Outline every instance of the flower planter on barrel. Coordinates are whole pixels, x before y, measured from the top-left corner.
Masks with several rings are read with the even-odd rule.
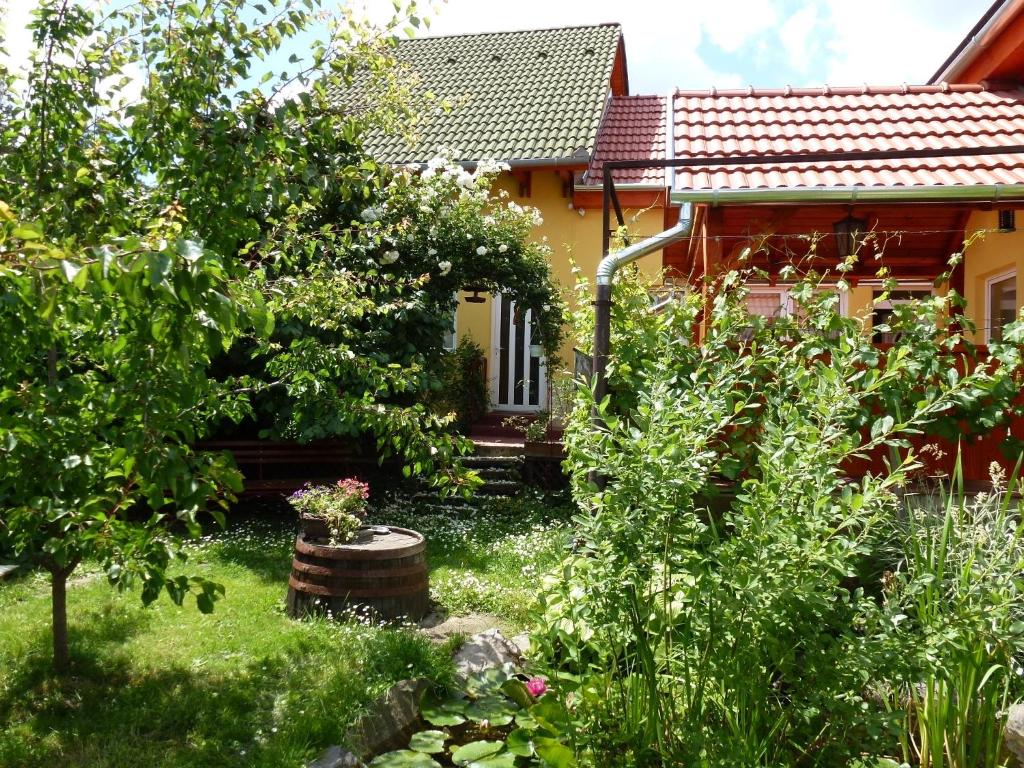
[[[353,611],[370,612],[377,618],[418,620],[428,613],[429,603],[425,539],[419,532],[401,528],[364,525],[369,486],[354,479],[343,479],[332,485],[306,486],[289,497],[289,502],[299,514],[300,532],[296,540],[287,600],[287,613],[297,618],[312,614],[342,614]]]
[[[373,532],[362,540],[333,546],[325,542],[312,541],[302,534],[297,537],[288,593],[287,612],[296,618],[312,614],[323,614],[329,611],[335,615],[355,610],[367,611],[379,618],[419,620],[429,612],[429,595],[425,539],[419,532],[390,526],[385,533]]]

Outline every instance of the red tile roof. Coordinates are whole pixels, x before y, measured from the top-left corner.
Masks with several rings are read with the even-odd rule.
[[[1024,184],[1024,155],[958,156],[955,150],[966,147],[994,147],[1024,143],[1024,90],[991,91],[975,85],[940,85],[886,88],[873,87],[719,91],[677,91],[674,98],[674,151],[675,157],[765,155],[826,152],[950,148],[951,155],[933,159],[879,160],[777,164],[767,158],[764,164],[744,167],[728,166],[707,171],[682,169],[676,175],[677,189],[771,189],[833,186],[892,186]]]
[[[606,161],[615,160],[665,159],[667,152],[667,97],[655,96],[620,96],[612,99],[607,108],[599,130],[595,150],[584,180],[585,185],[601,185],[603,166]],[[646,184],[667,187],[665,168],[617,170],[613,175],[616,184]]]

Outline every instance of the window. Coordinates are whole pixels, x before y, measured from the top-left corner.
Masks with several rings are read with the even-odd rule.
[[[998,211],[998,228],[1000,232],[1011,232],[1015,231],[1015,211],[1011,209],[1002,209]]]
[[[786,289],[764,288],[751,288],[746,298],[747,309],[750,314],[772,319],[786,316],[789,312],[789,295]]]
[[[993,277],[986,281],[986,305],[985,338],[986,342],[1001,340],[1003,328],[1015,319],[1017,310],[1016,295],[1016,273],[1010,272]]]
[[[751,314],[769,318],[777,318],[791,316],[796,317],[798,322],[803,322],[803,314],[802,309],[791,295],[791,286],[776,287],[760,286],[752,286],[746,298],[747,310]],[[837,309],[840,316],[847,316],[847,295],[843,292],[839,292],[839,301]],[[814,290],[815,296],[836,292],[837,288],[823,283]]]
[[[456,306],[452,310],[450,317],[450,323],[449,328],[444,331],[442,342],[443,349],[448,352],[452,352],[456,349],[458,341],[456,320],[457,316],[458,296],[458,292],[454,296]]]
[[[887,326],[896,306],[902,304],[907,304],[913,301],[927,299],[933,295],[932,288],[922,289],[900,290],[890,291],[886,300],[879,302],[878,298],[886,293],[880,289],[873,292],[874,306],[872,314],[872,327],[877,328],[883,325]],[[898,339],[898,334],[891,331],[876,331],[873,335],[873,342],[878,343],[895,343]]]

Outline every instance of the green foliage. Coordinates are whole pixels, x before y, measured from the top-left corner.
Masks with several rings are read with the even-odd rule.
[[[1009,492],[996,474],[994,491],[969,498],[962,491],[940,486],[935,494],[909,498],[906,513],[895,520],[894,540],[902,544],[894,570],[884,576],[886,606],[896,629],[905,639],[910,661],[905,676],[889,691],[892,707],[904,713],[903,759],[927,766],[955,768],[1002,765],[1008,757],[1003,739],[1003,725],[1009,704],[1024,694],[1019,671],[1024,663],[1024,576],[1024,533]]]
[[[447,756],[453,765],[471,768],[509,768],[540,765],[552,768],[572,768],[576,763],[572,750],[563,743],[567,735],[577,725],[570,722],[568,710],[549,692],[531,695],[524,676],[516,673],[510,664],[500,668],[492,668],[469,677],[462,689],[443,696],[427,692],[421,702],[420,710],[424,721],[445,730],[428,730],[412,735],[408,750],[397,750],[376,758],[372,764],[380,766],[405,765],[403,761],[412,760],[412,751]]]
[[[137,2],[100,8],[65,0],[43,0],[32,16],[34,48],[24,81],[2,69],[0,151],[4,330],[18,340],[3,352],[3,546],[47,566],[54,575],[56,646],[62,648],[63,581],[83,556],[101,558],[115,584],[142,578],[145,601],[165,590],[178,602],[191,590],[206,611],[221,592],[212,582],[161,577],[175,549],[162,524],[175,516],[196,534],[198,511],[238,485],[238,475],[224,457],[197,454],[189,447],[215,424],[223,428],[241,419],[271,435],[294,439],[371,436],[379,456],[401,455],[407,473],[430,474],[443,489],[467,491],[478,481],[455,461],[469,444],[447,434],[448,419],[430,414],[421,400],[434,385],[443,321],[450,314],[453,293],[471,279],[535,309],[549,345],[557,345],[561,314],[542,247],[527,242],[535,214],[491,198],[492,168],[469,175],[438,162],[419,175],[378,166],[361,150],[360,137],[369,125],[396,126],[411,115],[400,70],[388,55],[400,28],[421,23],[415,3],[396,5],[396,17],[378,31],[344,14],[325,14],[316,0]],[[309,45],[307,61],[278,74],[266,66],[290,39],[327,30]],[[357,91],[374,97],[357,109],[347,97]]]
[[[486,414],[490,401],[485,373],[486,361],[484,350],[467,336],[464,336],[453,351],[442,357],[438,388],[428,397],[428,405],[433,412],[441,414],[455,413],[454,427],[464,433],[477,421]]]
[[[579,723],[578,756],[596,765],[841,765],[863,753],[897,754],[901,718],[871,691],[914,679],[906,664],[924,637],[905,628],[881,593],[882,571],[893,566],[891,521],[900,514],[902,489],[917,463],[907,439],[965,404],[982,402],[1015,373],[1014,368],[982,365],[962,376],[950,355],[960,341],[937,332],[937,302],[893,321],[905,333],[888,351],[876,351],[857,323],[838,317],[836,296],[818,292],[813,276],[794,288],[798,311],[771,324],[744,311],[744,274],[728,274],[706,305],[695,295],[652,316],[643,287],[626,280],[615,290],[618,319],[610,368],[612,395],[600,404],[583,388],[567,432],[574,496],[581,509],[576,551],[546,583],[544,615],[534,639]],[[846,476],[850,462],[884,446],[893,452],[886,475],[854,481]],[[977,652],[991,637],[961,624],[951,632],[951,609],[942,608],[941,618],[951,641]],[[1019,581],[1004,561],[999,568],[1010,579],[994,592],[1012,595]],[[692,343],[700,316],[707,323],[703,343]],[[912,580],[923,585],[934,576],[920,572]]]
[[[288,496],[288,502],[301,516],[323,521],[329,533],[331,545],[339,545],[353,540],[365,517],[369,489],[368,485],[352,478],[337,481],[334,485],[308,485]]]
[[[218,519],[232,491],[240,489],[240,477],[226,456],[198,453],[189,446],[203,436],[212,416],[240,417],[246,403],[231,388],[211,380],[205,372],[211,357],[226,348],[244,328],[265,328],[271,321],[258,294],[230,277],[230,265],[195,242],[183,238],[175,221],[159,222],[145,238],[128,237],[87,250],[51,244],[40,227],[19,224],[4,205],[0,210],[0,320],[11,336],[0,352],[4,381],[0,394],[0,536],[15,554],[51,571],[56,589],[85,557],[100,561],[110,582],[122,588],[141,580],[141,598],[148,603],[165,591],[177,604],[194,591],[200,610],[209,611],[223,588],[200,577],[163,577],[170,560],[180,554],[164,528],[168,520],[179,520],[191,534],[199,533],[198,514],[209,509]],[[66,663],[66,642],[58,619],[54,630],[57,666]]]
[[[141,765],[169,768],[269,768],[309,764],[330,745],[343,743],[346,731],[393,684],[413,676],[446,685],[454,673],[450,646],[436,644],[415,630],[349,622],[290,619],[281,607],[294,549],[295,528],[286,511],[255,518],[237,509],[226,531],[217,530],[188,545],[188,565],[173,564],[169,577],[192,571],[225,585],[226,593],[209,616],[163,599],[143,609],[136,590],[112,593],[95,563],[84,563],[69,586],[74,676],[55,678],[50,674],[48,652],[50,611],[46,579],[39,573],[0,583],[0,745],[0,765],[30,768],[67,764],[87,768],[131,768]]]

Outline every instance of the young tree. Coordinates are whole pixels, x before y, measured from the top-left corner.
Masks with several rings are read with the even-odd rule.
[[[323,21],[319,0],[205,0],[190,3],[144,0],[98,10],[71,0],[42,0],[31,23],[36,47],[25,78],[0,70],[6,120],[0,126],[0,187],[3,191],[0,287],[0,322],[11,342],[0,353],[0,510],[0,537],[53,575],[55,663],[67,667],[65,581],[83,557],[103,563],[112,582],[124,586],[140,579],[146,602],[165,590],[178,602],[191,590],[206,611],[221,589],[204,581],[164,575],[176,548],[164,524],[173,515],[196,532],[198,512],[210,503],[221,508],[239,482],[228,457],[196,453],[191,447],[217,423],[250,414],[249,397],[260,392],[271,432],[298,439],[372,433],[382,454],[401,453],[409,471],[435,472],[450,485],[470,482],[452,459],[466,445],[445,435],[445,417],[431,417],[419,402],[429,387],[453,293],[470,283],[507,292],[537,311],[549,349],[558,345],[560,303],[541,248],[527,242],[534,214],[490,198],[488,176],[435,165],[420,175],[379,166],[363,152],[359,140],[369,126],[415,125],[406,75],[388,55],[401,24],[420,25],[413,2],[380,31],[344,14]],[[279,73],[268,62],[300,35],[309,57]],[[229,353],[247,365],[215,378],[211,365]],[[357,106],[343,94],[362,93]]]
[[[196,453],[189,445],[202,436],[213,415],[237,415],[243,404],[236,395],[206,375],[210,357],[230,344],[242,328],[267,326],[269,319],[259,294],[233,279],[222,259],[180,235],[180,227],[171,217],[160,222],[144,237],[129,237],[83,251],[51,244],[38,227],[19,223],[6,205],[0,202],[0,322],[6,333],[0,352],[0,507],[0,537],[31,563],[48,569],[52,580],[54,667],[61,672],[69,666],[65,583],[86,556],[103,564],[110,582],[124,588],[140,580],[142,601],[149,603],[164,590],[177,604],[194,591],[200,610],[209,611],[222,588],[198,577],[164,575],[170,560],[180,555],[164,524],[174,517],[196,532],[198,512],[211,508],[216,517],[240,485],[240,476],[224,456]]]

